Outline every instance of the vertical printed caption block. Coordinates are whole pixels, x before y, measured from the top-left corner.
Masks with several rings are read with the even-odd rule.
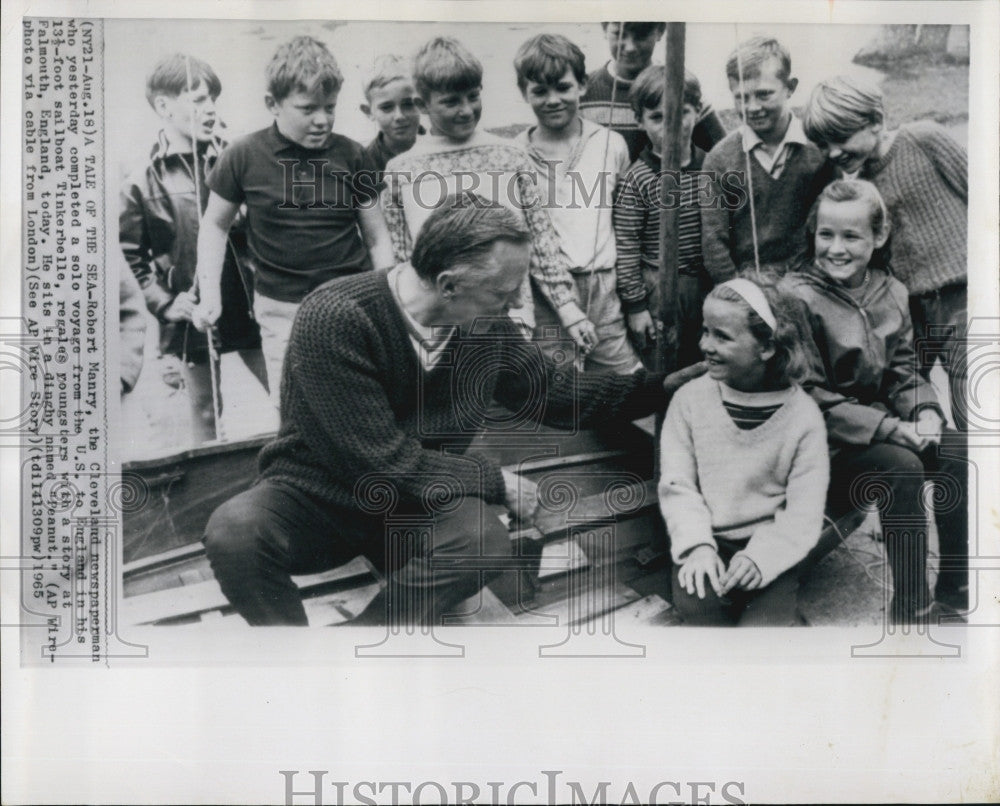
[[[89,20],[27,19],[23,22],[22,317],[19,323],[3,322],[5,353],[15,353],[22,387],[20,415],[4,422],[5,445],[21,447],[22,554],[12,568],[21,576],[21,650],[24,664],[100,662],[112,657],[144,655],[146,649],[130,646],[116,637],[114,618],[120,527],[114,500],[121,495],[117,478],[108,474],[107,376],[106,347],[116,334],[107,330],[105,296],[107,282],[104,239],[102,22]]]

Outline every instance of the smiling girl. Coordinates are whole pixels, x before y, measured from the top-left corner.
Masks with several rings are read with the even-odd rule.
[[[814,259],[803,271],[786,275],[782,285],[805,304],[814,361],[812,375],[804,384],[825,414],[832,456],[830,502],[835,515],[873,503],[879,505],[895,589],[889,614],[894,623],[927,620],[933,613],[926,576],[927,530],[921,489],[926,476],[943,486],[948,505],[936,513],[943,565],[937,579],[936,600],[956,611],[968,607],[967,570],[967,475],[965,442],[956,433],[943,431],[944,418],[932,387],[918,374],[906,288],[872,259],[889,240],[889,217],[880,193],[870,182],[840,179],[824,189],[810,216]]]
[[[819,540],[830,468],[824,426],[820,410],[796,382],[807,366],[799,341],[793,302],[773,287],[738,278],[714,288],[705,300],[701,346],[709,371],[678,390],[669,407],[661,436],[662,472],[657,492],[669,535],[674,563],[673,602],[686,623],[698,626],[724,625],[791,626],[801,623],[797,613],[798,565]]]

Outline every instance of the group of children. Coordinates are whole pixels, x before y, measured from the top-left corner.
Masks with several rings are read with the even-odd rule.
[[[202,331],[217,332],[223,350],[242,349],[249,366],[259,343],[271,395],[279,402],[282,361],[296,311],[306,294],[331,279],[406,262],[423,221],[445,199],[464,192],[516,211],[531,234],[531,262],[514,320],[550,355],[575,344],[582,369],[631,374],[650,362],[665,304],[678,307],[677,355],[681,367],[705,361],[706,374],[681,389],[670,404],[662,436],[660,497],[675,563],[674,602],[689,623],[795,623],[798,576],[830,546],[818,545],[824,513],[872,502],[858,491],[869,476],[880,476],[893,490],[880,498],[895,591],[890,614],[895,621],[919,621],[934,610],[926,579],[926,541],[921,530],[891,530],[892,518],[920,517],[924,471],[948,477],[966,494],[966,469],[954,450],[939,456],[945,418],[926,377],[937,357],[947,358],[954,423],[965,425],[960,343],[965,317],[967,175],[965,154],[937,125],[924,122],[888,130],[878,90],[843,76],[817,85],[800,120],[790,109],[796,86],[787,49],[774,39],[759,37],[737,45],[725,68],[741,125],[728,135],[690,72],[684,78],[681,132],[683,160],[674,198],[678,208],[677,300],[658,296],[665,69],[650,62],[664,23],[602,23],[612,60],[588,75],[582,50],[562,35],[540,34],[523,43],[513,60],[517,85],[537,120],[512,141],[481,131],[483,65],[460,41],[437,36],[419,48],[412,62],[385,55],[366,82],[364,110],[379,130],[367,148],[332,131],[343,78],[329,49],[312,37],[298,37],[280,47],[268,67],[265,102],[275,123],[226,146],[213,107],[221,88],[210,65],[188,56],[162,61],[149,77],[146,95],[165,127],[145,172],[126,183],[121,214],[122,248],[161,328],[161,350],[182,356],[206,428],[204,365],[210,345]],[[939,517],[943,563],[933,600],[960,612],[967,607],[965,506],[960,504]]]

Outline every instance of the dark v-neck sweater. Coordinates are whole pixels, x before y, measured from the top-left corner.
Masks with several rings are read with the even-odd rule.
[[[476,453],[463,454],[473,438],[484,427],[524,436],[539,422],[563,428],[589,426],[616,418],[635,419],[666,405],[661,376],[642,371],[630,376],[576,373],[571,358],[557,367],[543,358],[536,346],[519,335],[508,318],[493,320],[480,336],[453,336],[438,364],[429,372],[420,366],[404,320],[383,273],[367,273],[328,282],[306,298],[296,317],[287,351],[281,387],[282,423],[277,437],[260,452],[260,475],[289,484],[328,504],[349,511],[379,509],[375,481],[386,480],[402,500],[418,501],[443,489],[497,503],[505,501],[505,487],[498,463]],[[501,422],[488,418],[494,399],[513,413]]]
[[[753,154],[749,155],[754,198],[754,213],[761,264],[791,265],[801,260],[806,250],[806,222],[810,208],[821,191],[833,178],[834,169],[814,144],[789,144],[791,150],[779,177],[775,179],[763,168]],[[754,266],[754,252],[747,178],[747,156],[743,149],[742,133],[738,130],[730,134],[711,151],[704,161],[703,170],[713,174],[713,197],[716,206],[702,205],[702,243],[705,265],[716,283],[731,279],[740,270]]]

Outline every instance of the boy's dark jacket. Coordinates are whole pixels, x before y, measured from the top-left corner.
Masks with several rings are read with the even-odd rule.
[[[207,337],[188,322],[168,322],[162,316],[179,292],[191,290],[195,275],[199,218],[207,202],[209,192],[205,180],[223,147],[221,139],[198,148],[200,205],[196,204],[192,154],[168,153],[166,137],[162,132],[145,166],[131,175],[122,186],[119,238],[123,253],[142,289],[148,310],[160,321],[160,352],[178,356],[199,364],[207,360]],[[222,350],[259,348],[259,331],[250,313],[252,280],[245,264],[245,236],[238,225],[231,230],[222,279],[223,313],[217,324]]]
[[[907,288],[881,268],[871,268],[868,286],[858,302],[830,281],[813,264],[805,264],[797,271],[785,274],[780,286],[803,303],[803,320],[810,333],[805,334],[805,344],[812,366],[810,376],[802,383],[823,411],[832,448],[838,444],[867,445],[876,440],[876,431],[888,415],[911,421],[922,408],[930,407],[941,413],[933,388],[917,371]]]

